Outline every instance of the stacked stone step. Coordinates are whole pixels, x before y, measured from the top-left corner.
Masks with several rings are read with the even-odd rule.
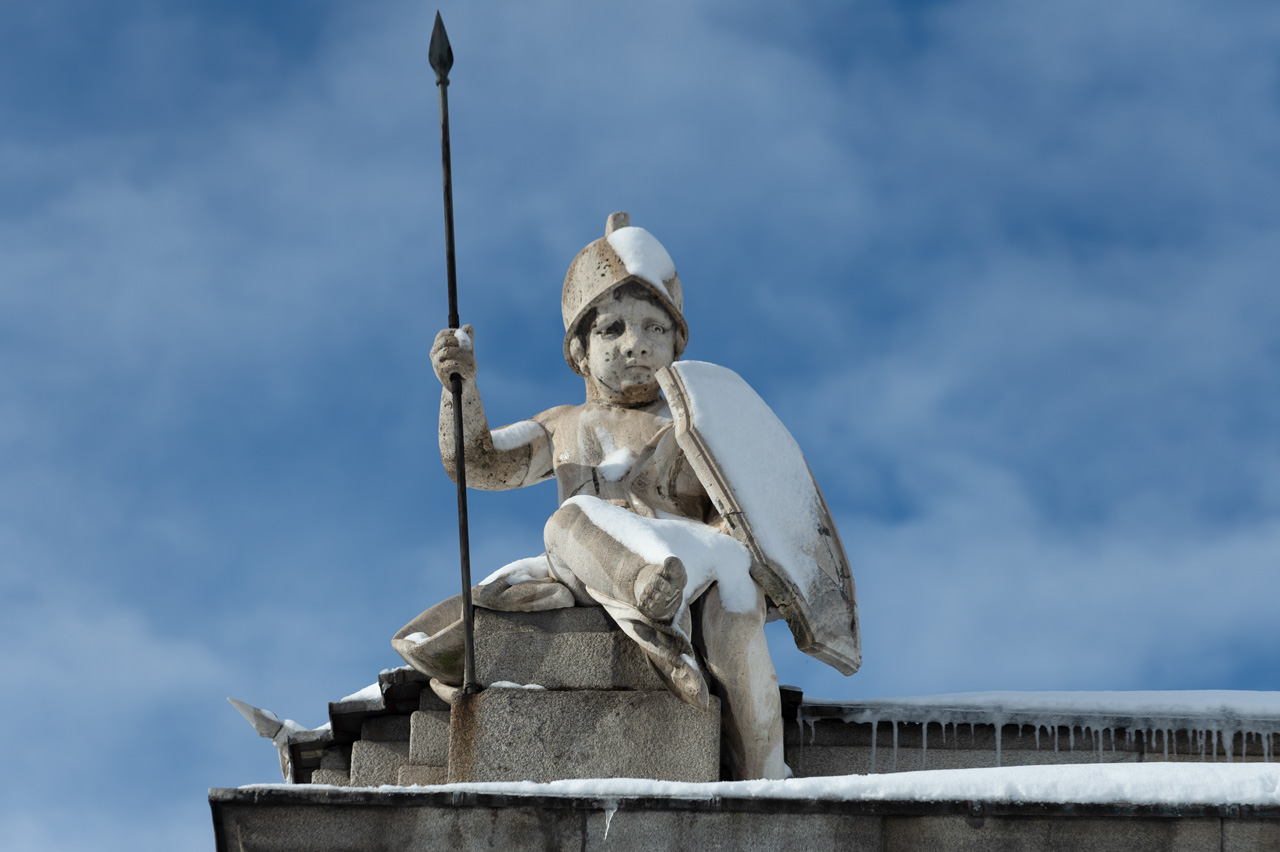
[[[574,608],[535,613],[476,612],[476,669],[481,693],[457,696],[453,707],[441,700],[415,671],[383,673],[383,697],[330,705],[334,732],[346,731],[343,742],[330,742],[310,776],[311,783],[346,786],[425,785],[459,781],[552,780],[564,778],[633,777],[711,782],[719,778],[719,701],[705,712],[672,697],[639,648],[600,608]],[[418,689],[416,710],[406,713],[407,689]]]
[[[478,610],[476,622],[476,676],[485,689],[474,696],[460,695],[453,706],[449,744],[448,781],[547,781],[566,778],[633,777],[688,781],[713,781],[719,778],[719,704],[714,697],[711,711],[696,709],[671,695],[635,643],[616,626],[602,608],[572,608],[535,613],[506,613]]]
[[[442,784],[447,782],[448,768],[450,707],[427,688],[421,693],[420,709],[411,715],[408,757],[408,762],[399,767],[396,781],[400,786]]]

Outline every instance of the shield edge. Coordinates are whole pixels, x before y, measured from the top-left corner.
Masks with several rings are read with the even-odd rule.
[[[847,675],[852,675],[861,667],[862,658],[856,592],[848,559],[825,497],[806,460],[806,466],[823,512],[831,525],[828,545],[841,557],[836,560],[849,609],[852,646],[846,654],[819,640],[809,626],[811,611],[807,601],[779,577],[781,567],[760,547],[749,521],[718,468],[706,461],[714,458],[708,445],[692,427],[684,380],[674,364],[658,371],[657,377],[672,412],[677,443],[686,450],[686,456],[717,510],[729,525],[729,534],[744,545],[751,555],[750,575],[764,590],[788,624],[798,649]]]

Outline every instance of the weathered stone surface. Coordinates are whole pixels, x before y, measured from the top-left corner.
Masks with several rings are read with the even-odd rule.
[[[411,765],[400,766],[397,783],[401,786],[426,785],[437,785],[447,783],[447,766]]]
[[[352,786],[377,786],[397,783],[399,768],[409,762],[409,742],[381,742],[369,740],[360,740],[352,744],[350,780]]]
[[[369,718],[365,720],[362,726],[361,739],[382,742],[409,741],[411,732],[409,715],[395,715]]]
[[[348,771],[336,769],[326,769],[322,768],[314,771],[310,783],[315,784],[324,784],[340,786],[350,786],[350,776]]]
[[[1222,837],[1221,852],[1257,852],[1257,850],[1280,850],[1280,819],[1266,820],[1248,820],[1232,819],[1222,821]]]
[[[500,681],[541,685],[551,689],[664,689],[664,685],[649,665],[640,648],[609,619],[602,607],[574,607],[533,613],[508,613],[477,610],[476,668],[478,681],[486,686]]]
[[[445,767],[448,761],[450,713],[446,711],[419,711],[412,714],[409,759],[412,764]]]
[[[219,852],[388,852],[415,849],[444,849],[455,852],[501,849],[630,852],[642,850],[783,852],[875,852],[1048,850],[1052,852],[1239,852],[1277,848],[1280,837],[1280,808],[1154,806],[991,803],[774,800],[727,796],[697,800],[660,797],[615,800],[599,798],[508,795],[481,792],[381,791],[310,789],[304,785],[289,790],[212,790],[210,796]]]
[[[612,813],[592,813],[587,817],[583,849],[613,852],[650,852],[654,850],[693,850],[711,852],[746,850],[746,852],[836,850],[851,852],[882,852],[883,821],[874,817],[844,817],[824,814],[788,815],[743,812],[713,813],[620,809]]]
[[[701,711],[674,698],[668,691],[552,691],[496,688],[460,698],[452,713],[449,754],[449,781],[547,781],[566,778],[633,777],[685,781],[713,781],[719,778],[719,702],[713,698],[711,711]]]
[[[324,750],[321,758],[320,769],[348,771],[350,767],[350,754],[349,749],[338,747],[332,747]]]
[[[1043,852],[1215,852],[1219,849],[1220,820],[1212,818],[1115,818],[1047,816],[988,817],[927,814],[916,816],[894,816],[885,819],[884,852],[913,852],[926,849],[953,852],[1022,852],[1031,848]]]
[[[448,712],[451,706],[433,692],[431,688],[424,688],[420,695],[418,709],[427,712],[441,711]]]

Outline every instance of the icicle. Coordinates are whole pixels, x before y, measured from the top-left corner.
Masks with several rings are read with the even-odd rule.
[[[922,723],[922,749],[921,756],[922,760],[921,765],[921,769],[927,769],[927,731],[929,722],[927,720]]]
[[[1233,763],[1234,741],[1236,732],[1234,731],[1225,732],[1225,736],[1226,758],[1228,763]]]
[[[940,724],[941,730],[942,745],[945,746],[946,744],[946,722],[945,720]]]
[[[876,772],[876,760],[877,738],[878,719],[872,720],[871,753],[870,760],[871,766],[869,771],[873,774]]]
[[[897,772],[898,752],[898,719],[892,719],[893,745],[892,771]]]
[[[1117,745],[1116,728],[1109,728],[1108,730],[1111,740],[1113,756],[1117,753]]]
[[[1059,750],[1059,728],[1056,723],[1053,728],[1053,733],[1054,749],[1055,755]]]
[[[997,719],[994,724],[995,728],[996,757],[997,767],[1001,766],[1002,758],[1002,725],[1001,720]]]
[[[1069,743],[1070,751],[1074,752],[1074,734],[1075,726],[1071,725],[1069,728]]]
[[[1035,729],[1035,746],[1037,751],[1039,751],[1040,745],[1040,725],[1041,724],[1037,723]]]
[[[1171,736],[1173,728],[1162,730],[1162,735],[1164,750],[1164,758],[1167,762],[1169,759],[1169,749]],[[1176,754],[1176,741],[1175,743],[1175,756]]]
[[[617,802],[612,800],[605,801],[605,818],[604,839],[607,839],[611,824],[612,819],[618,808]]]

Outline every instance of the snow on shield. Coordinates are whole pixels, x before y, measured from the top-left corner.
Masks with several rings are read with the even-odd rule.
[[[731,535],[743,543],[752,555],[751,576],[766,592],[790,626],[799,649],[849,675],[861,666],[861,653],[854,586],[848,561],[826,503],[798,444],[769,407],[736,372],[707,362],[681,361],[659,371],[658,378],[673,415],[678,442],[722,516],[729,521]]]

